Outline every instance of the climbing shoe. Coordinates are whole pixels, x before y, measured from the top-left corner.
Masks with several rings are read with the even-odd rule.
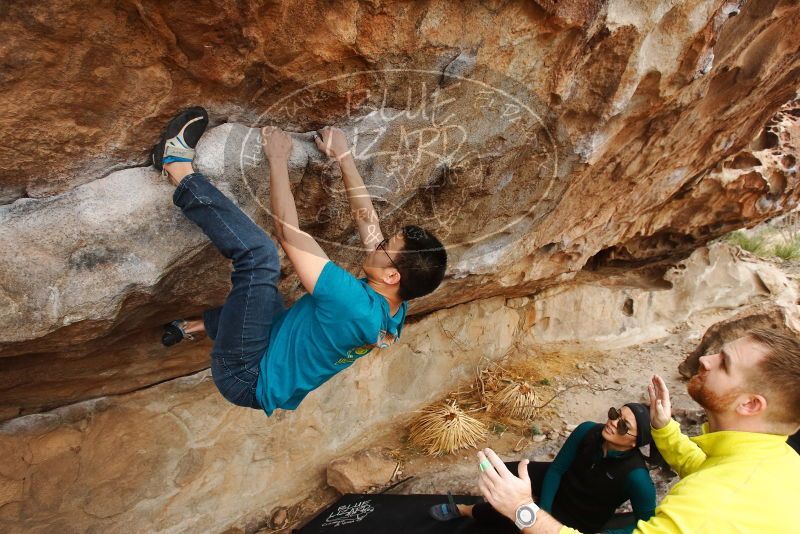
[[[195,148],[200,138],[208,125],[208,113],[203,107],[192,107],[177,114],[168,124],[162,135],[160,140],[153,148],[151,157],[154,167],[166,175],[163,164],[179,161],[192,162],[195,156]]]
[[[195,338],[190,334],[186,333],[185,329],[188,324],[185,320],[176,320],[164,326],[164,332],[162,336],[162,344],[167,347],[177,344],[184,339],[192,340]]]
[[[432,506],[429,510],[429,515],[438,521],[448,521],[460,518],[461,515],[450,492],[448,492],[448,503],[445,503]]]

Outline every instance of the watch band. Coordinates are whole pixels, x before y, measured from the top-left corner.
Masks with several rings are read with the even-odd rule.
[[[515,525],[521,530],[528,527],[533,526],[536,521],[539,508],[540,507],[533,502],[532,502],[518,506],[515,515]]]

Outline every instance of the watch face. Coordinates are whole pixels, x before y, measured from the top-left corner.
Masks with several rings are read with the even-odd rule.
[[[523,505],[518,508],[516,512],[516,523],[520,528],[524,528],[533,525],[536,519],[536,510],[531,506],[527,505]]]

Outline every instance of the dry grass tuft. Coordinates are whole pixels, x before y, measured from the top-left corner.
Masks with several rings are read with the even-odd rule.
[[[462,410],[456,402],[448,402],[434,405],[422,410],[422,415],[411,424],[409,432],[409,440],[430,455],[438,455],[449,454],[461,448],[477,447],[477,442],[481,440],[486,436],[487,430],[485,425]]]
[[[528,372],[523,376],[515,370],[513,371],[494,363],[483,369],[478,374],[478,389],[482,406],[486,407],[487,411],[501,417],[522,423],[526,423],[536,416],[541,407],[537,393],[537,389],[533,384],[532,373]]]
[[[497,394],[493,396],[493,404],[495,404],[499,412],[512,418],[527,421],[532,419],[537,413],[539,407],[535,388],[527,381],[515,379],[505,379],[505,385]]]

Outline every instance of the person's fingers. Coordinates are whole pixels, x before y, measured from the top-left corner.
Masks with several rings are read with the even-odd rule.
[[[656,398],[655,389],[652,383],[647,385],[647,389],[651,407],[654,407],[655,405]]]
[[[329,155],[324,143],[322,139],[318,134],[314,139],[317,146],[320,151],[327,155]]]
[[[487,456],[483,451],[479,451],[477,454],[480,466],[482,466],[482,471],[481,476],[485,476],[489,481],[493,482],[502,478],[498,474],[496,470],[495,465]],[[503,465],[504,469],[506,467]]]
[[[494,482],[490,479],[490,475],[489,475],[484,471],[480,473],[478,479],[488,491],[492,492],[495,490],[495,486]]]
[[[526,459],[518,463],[518,475],[521,480],[528,482],[530,481],[529,475],[528,468],[529,461]]]
[[[668,391],[668,389],[664,380],[663,379],[663,378],[658,375],[656,375],[656,379],[659,384],[659,385],[664,391]]]
[[[478,487],[484,497],[488,502],[494,506],[494,498],[490,490],[487,486],[483,478],[479,477],[478,483]]]
[[[659,375],[656,375],[656,379],[660,393],[659,397],[668,401],[669,397],[669,392],[665,382]]]
[[[657,375],[653,375],[652,379],[652,383],[656,397],[656,398],[660,398],[662,394],[661,387],[661,386],[658,380],[658,376]]]
[[[330,134],[326,127],[317,132],[317,136],[316,141],[317,141],[317,145],[326,155],[330,156],[332,155],[330,149],[331,147]]]
[[[495,452],[491,449],[487,448],[483,452],[494,468],[499,476],[506,478],[513,475],[508,469],[503,462]]]
[[[494,491],[496,484],[492,479],[492,475],[488,474],[488,469],[487,471],[481,472],[479,476],[480,479],[483,480],[485,486],[490,490]],[[493,476],[497,477],[496,472]],[[498,481],[501,479],[497,478],[495,479]]]

